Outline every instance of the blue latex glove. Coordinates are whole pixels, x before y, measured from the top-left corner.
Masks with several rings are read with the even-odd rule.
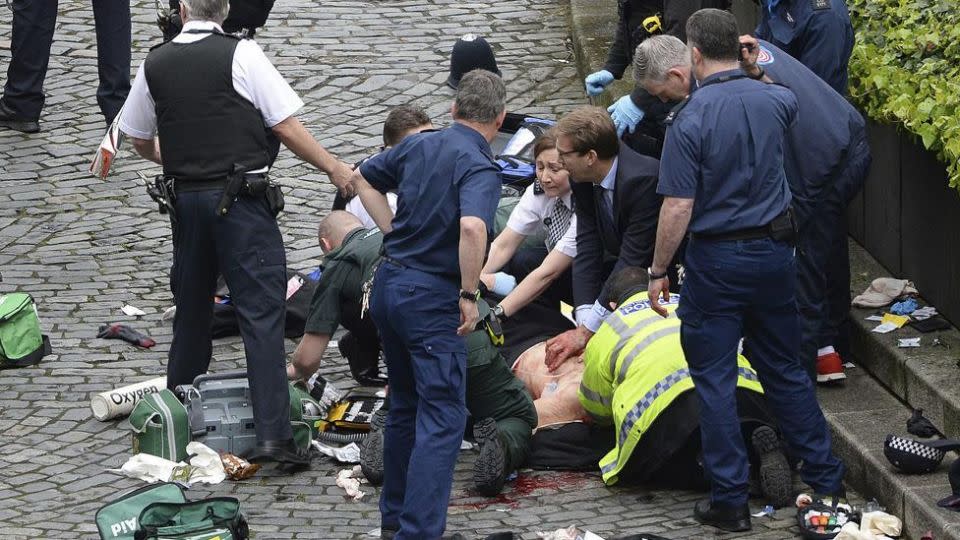
[[[610,72],[606,70],[601,70],[588,75],[585,79],[585,85],[586,91],[589,96],[595,96],[601,94],[606,86],[612,83],[614,79],[614,75]]]
[[[891,306],[890,312],[897,315],[908,315],[917,310],[919,306],[917,301],[913,298],[909,298],[903,301],[895,303]]]
[[[635,105],[629,95],[625,95],[619,99],[607,109],[617,129],[618,137],[622,137],[626,131],[633,133],[638,123],[643,119],[645,115],[644,111]]]
[[[495,293],[501,296],[505,296],[511,292],[516,286],[517,282],[514,276],[501,272],[494,273],[494,285],[491,290]]]

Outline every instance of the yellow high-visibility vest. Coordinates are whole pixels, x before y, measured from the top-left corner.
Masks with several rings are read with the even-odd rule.
[[[675,313],[680,295],[672,295],[666,307],[670,316],[665,319],[649,308],[646,290],[631,297],[608,316],[598,331],[589,341],[584,354],[585,368],[579,392],[579,400],[590,416],[599,423],[615,425],[616,447],[601,459],[600,466],[604,482],[608,485],[614,484],[638,442],[655,420],[679,395],[694,388],[680,342],[680,322]],[[744,357],[738,354],[738,387],[763,393],[756,373]]]

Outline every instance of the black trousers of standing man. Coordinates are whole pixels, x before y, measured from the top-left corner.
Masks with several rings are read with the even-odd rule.
[[[191,191],[187,182],[182,190],[178,185],[175,205],[177,222],[174,228],[174,260],[171,272],[171,284],[177,308],[167,370],[167,388],[192,383],[195,377],[207,371],[212,355],[211,329],[212,303],[218,274],[222,274],[231,292],[231,301],[235,304],[240,332],[243,340],[258,442],[292,439],[289,417],[290,406],[286,375],[284,337],[286,274],[284,246],[279,228],[264,196],[239,195],[225,216],[218,216],[216,212],[223,189]]]
[[[28,120],[38,120],[44,104],[43,84],[47,71],[58,11],[58,0],[12,0],[13,19],[12,24],[11,60],[9,65],[2,100],[5,105],[19,117]],[[131,20],[129,0],[92,0],[97,41],[99,85],[96,94],[99,107],[109,125],[120,111],[130,89],[131,51]]]

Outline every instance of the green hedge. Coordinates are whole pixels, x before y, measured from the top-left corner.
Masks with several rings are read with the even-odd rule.
[[[960,190],[960,42],[960,8],[956,0],[847,0],[858,39],[850,62],[850,92],[852,100],[874,119],[901,124],[921,139],[924,146],[946,163],[951,186]]]

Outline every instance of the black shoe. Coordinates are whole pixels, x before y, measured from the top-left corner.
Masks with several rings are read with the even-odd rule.
[[[15,112],[11,110],[0,99],[0,127],[4,127],[25,133],[36,133],[40,131],[38,120],[30,120],[17,116]]]
[[[751,530],[751,526],[749,508],[746,504],[738,507],[714,504],[708,499],[704,499],[696,503],[694,511],[694,517],[696,521],[704,525],[712,526],[730,532],[743,532]]]
[[[376,412],[371,420],[371,430],[363,440],[360,445],[360,462],[361,470],[371,485],[378,485],[382,484],[384,475],[383,452],[383,432],[386,420],[387,411],[381,409]]]
[[[308,450],[297,447],[293,439],[288,439],[284,441],[274,440],[260,441],[247,459],[252,462],[261,461],[273,461],[284,464],[288,464],[300,466],[309,466],[311,458]]]
[[[792,491],[792,474],[787,460],[782,451],[779,439],[775,431],[767,426],[762,426],[754,430],[751,438],[753,447],[760,461],[759,472],[760,491],[774,507],[781,508],[789,505],[793,502]]]
[[[495,420],[491,418],[486,418],[474,424],[473,431],[475,440],[480,446],[480,452],[474,466],[474,483],[478,492],[485,496],[490,497],[496,496],[502,491],[506,478],[506,455]]]
[[[385,528],[381,526],[381,530],[380,539],[383,540],[392,540],[398,532],[398,529],[390,528]]]

